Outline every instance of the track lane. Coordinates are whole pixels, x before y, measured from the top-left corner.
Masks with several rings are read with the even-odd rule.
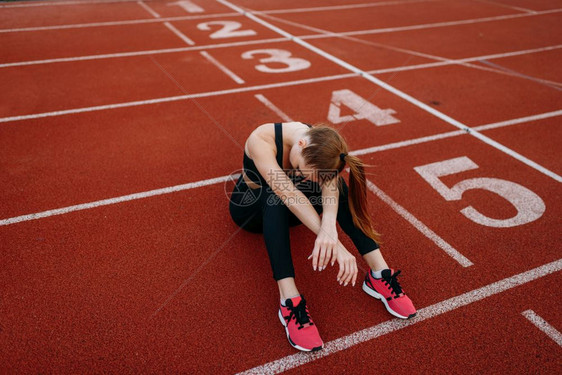
[[[3,332],[6,338],[0,345],[11,348],[10,361],[20,368],[78,371],[88,368],[100,371],[118,371],[128,369],[155,371],[238,371],[295,353],[288,343],[275,315],[277,294],[261,236],[241,231],[225,243],[238,227],[230,220],[222,186],[211,186],[206,188],[114,206],[3,228],[5,266],[0,274],[3,284],[11,287],[3,289]],[[420,308],[480,287],[536,266],[546,258],[556,259],[557,253],[546,254],[537,248],[530,248],[533,259],[506,268],[483,262],[467,269],[460,267],[382,202],[369,196],[370,211],[374,213],[377,227],[385,236],[383,251],[389,263],[403,271],[402,285]],[[337,269],[330,267],[321,273],[312,271],[306,258],[315,238],[304,226],[292,228],[292,249],[301,292],[309,299],[311,311],[327,342],[391,319],[382,304],[369,298],[359,288],[341,287],[335,281]],[[414,348],[424,335],[405,330],[386,338],[393,341],[407,333]],[[436,277],[427,282],[427,273],[455,271],[444,277]],[[218,357],[218,361],[209,361],[206,354],[211,346]],[[341,231],[342,242],[354,253],[351,242]],[[552,302],[551,290],[530,286],[530,290],[544,291]],[[430,321],[423,323],[434,330],[443,325]],[[533,307],[537,308],[537,292],[532,297]],[[215,228],[214,236],[205,235],[210,227]],[[225,287],[224,275],[228,275],[229,285],[237,287]],[[544,314],[556,327],[557,321]]]
[[[294,353],[275,317],[277,294],[263,245],[263,237],[241,231],[225,243],[238,227],[230,220],[222,185],[210,187],[23,224],[2,228],[5,266],[0,274],[3,284],[11,287],[3,289],[3,331],[6,338],[1,345],[11,348],[11,362],[23,368],[78,371],[88,368],[103,371],[118,371],[128,368],[151,371],[236,371]],[[403,270],[402,284],[420,308],[509,276],[514,269],[526,270],[548,257],[558,256],[528,250],[538,257],[529,262],[499,269],[492,264],[477,264],[474,268],[462,269],[382,202],[369,196],[370,211],[374,213],[378,229],[385,235],[384,254],[391,265]],[[312,271],[306,258],[314,241],[312,233],[302,226],[292,229],[292,244],[299,285],[310,303],[314,318],[322,329],[324,340],[332,340],[385,321],[391,318],[379,302],[372,300],[356,287],[340,287],[335,280],[337,269],[331,267],[320,273]],[[427,279],[427,269],[456,270],[446,278],[434,278],[428,287],[421,287]],[[205,354],[211,346],[220,360],[210,362]],[[351,241],[340,232],[344,244],[353,252]],[[216,231],[213,236],[204,235],[211,226]],[[230,285],[237,287],[225,287],[224,275],[228,275]],[[341,315],[349,319],[343,325]],[[231,270],[245,270],[235,274]]]
[[[97,61],[93,60],[46,65],[33,65],[0,69],[0,79],[4,80],[6,89],[0,93],[0,116],[20,115],[140,100],[237,88],[241,87],[201,55],[199,51],[190,51],[154,56],[143,56],[112,59]],[[333,63],[326,64],[326,60],[299,46],[286,42],[280,42],[239,47],[235,46],[209,52],[218,60],[244,79],[248,85],[259,85],[342,74],[349,72]],[[255,55],[251,58],[242,58],[243,53],[263,49],[274,49],[287,51],[297,58],[306,60],[309,67],[286,72],[261,72],[255,68],[267,54]],[[184,91],[171,81],[168,74],[183,87]],[[272,69],[286,68],[285,65],[277,63]],[[153,60],[165,70],[167,74],[156,65]],[[201,72],[211,72],[206,75]],[[18,90],[23,86],[25,90]],[[39,75],[42,79],[36,80]]]
[[[212,238],[202,238],[196,235],[230,222],[220,201],[215,199],[221,191],[205,188],[211,197],[193,195],[187,192],[195,212],[206,212],[183,223],[186,206],[174,199],[154,198],[153,202],[145,201],[71,214],[64,219],[52,218],[36,223],[19,224],[4,232],[14,245],[6,245],[10,251],[9,267],[3,275],[7,285],[16,285],[17,290],[4,292],[10,304],[36,315],[9,316],[14,326],[8,326],[10,349],[16,348],[11,359],[22,367],[36,365],[48,371],[57,365],[70,372],[90,369],[125,371],[133,368],[155,372],[234,371],[245,369],[263,359],[262,363],[294,352],[287,343],[280,326],[274,326],[274,312],[251,304],[256,300],[274,307],[277,301],[274,284],[267,276],[268,265],[265,255],[259,258],[248,250],[264,250],[258,236],[235,238],[230,253],[219,252],[194,280],[195,284],[188,284],[147,326],[143,320],[148,309],[159,305],[185,281],[186,269],[195,270],[217,247]],[[420,290],[419,286],[426,282],[428,269],[450,270],[451,260],[389,209],[375,199],[370,201],[372,211],[389,220],[380,224],[390,240],[384,248],[393,264],[403,264],[408,276],[403,284],[420,305],[465,288],[506,276],[508,270],[533,266],[523,261],[524,257],[517,255],[513,266],[493,268],[497,260],[472,273],[460,272],[448,279],[432,281],[433,290]],[[303,256],[298,265],[302,271],[304,285],[322,285],[323,290],[311,288],[315,316],[328,327],[325,331],[328,338],[337,338],[361,328],[365,317],[374,310],[367,304],[357,306],[357,292],[336,294],[326,281],[330,274],[310,274],[310,268]],[[484,349],[475,351],[478,358],[489,359],[486,353],[502,368],[536,370],[530,365],[538,362],[532,354],[545,356],[549,361],[552,348],[544,346],[546,339],[530,324],[522,320],[532,328],[527,331],[538,343],[539,350],[517,340],[515,349],[524,352],[522,366],[515,368],[499,347],[493,345],[494,333],[487,337],[488,327],[474,326],[471,321],[464,321],[457,329],[466,331],[466,326],[486,338],[477,341],[455,336],[459,342],[482,345]],[[433,353],[426,339],[438,346],[450,337],[444,334],[428,337],[437,327],[426,322],[417,333],[425,339],[420,346],[428,351],[410,347],[405,348],[423,366],[436,366],[450,360],[451,365],[466,370],[471,358],[464,352]],[[492,153],[479,143],[481,170],[505,177],[504,172],[524,183],[527,174],[534,186],[554,200],[557,191],[552,188],[552,181],[542,181],[534,170],[528,170],[501,154],[491,157],[501,161],[498,171],[482,161]],[[404,160],[415,157],[426,158],[425,152],[433,152],[432,156],[441,155],[444,149],[464,150],[466,136],[462,141],[436,144],[432,147],[420,146],[415,151],[387,154],[382,160],[392,163],[397,154]],[[535,234],[529,235],[527,253],[535,255],[534,262],[554,256],[559,243],[545,250],[542,245],[557,224],[540,223],[548,227],[539,239],[539,245],[531,243]],[[253,105],[242,110],[223,102],[222,118],[258,119],[272,116],[268,109],[256,115]],[[376,351],[382,351],[377,340],[357,349],[367,353],[336,358],[359,368],[372,369],[372,362],[368,366],[361,360]],[[239,283],[240,289],[225,291],[222,275],[232,275],[232,269],[253,266],[251,271]],[[420,343],[404,332],[388,337],[382,342],[394,348],[397,339],[411,340],[413,346]],[[236,308],[224,316],[209,317],[209,312],[217,310],[216,300]],[[524,293],[524,298],[533,293],[551,291],[551,284],[538,281]],[[525,309],[532,308],[560,328],[560,322],[548,314],[552,306],[547,304],[547,309],[528,304]],[[293,231],[298,237],[297,245],[307,249],[300,241],[303,237],[311,244],[314,239],[302,226]],[[425,221],[427,213],[421,199],[412,203],[421,219]],[[389,318],[379,304],[375,319],[369,317],[371,325]],[[313,117],[325,112],[309,108],[299,108],[295,112]],[[12,276],[34,270],[40,279],[28,280]],[[400,196],[398,188],[411,185],[405,179],[403,185],[387,185],[392,196]],[[341,315],[334,316],[332,302],[337,295],[342,305]],[[209,347],[217,347],[217,362],[201,361],[208,358]],[[130,113],[118,111],[119,116],[107,120],[120,122],[129,119]],[[443,317],[436,326],[450,331],[452,323]],[[282,92],[271,90],[276,103],[284,104]],[[373,133],[356,131],[363,141],[372,140]],[[135,123],[122,133],[124,139],[136,132]],[[502,209],[502,204],[490,198],[490,210]],[[89,125],[95,124],[104,113],[91,114]],[[232,228],[227,225],[216,230],[225,237]],[[420,267],[427,258],[428,253],[436,255],[426,267]],[[481,309],[469,307],[469,315],[479,316]],[[319,363],[302,370],[318,371],[324,362]],[[195,234],[185,241],[186,228],[193,228]],[[341,326],[341,316],[351,317],[349,325]],[[117,164],[120,149],[113,143],[114,157]],[[153,136],[155,131],[146,125],[144,134]],[[383,175],[376,182],[393,178],[393,174]],[[232,335],[233,325],[242,330],[239,335]],[[166,140],[155,148],[164,153]],[[410,248],[423,248],[427,253],[414,252]],[[235,336],[235,344],[221,339]],[[66,265],[61,262],[69,253],[71,258]],[[441,362],[423,362],[427,356]],[[504,306],[504,300],[497,297],[497,306]],[[193,112],[186,110],[183,114],[190,119]],[[141,141],[133,153],[142,157],[139,152]],[[269,322],[256,328],[255,321]],[[97,144],[104,148],[104,140],[100,138]],[[408,174],[410,168],[395,170]],[[60,148],[60,154],[67,154],[67,148]],[[397,136],[388,132],[383,139]],[[555,204],[554,213],[560,212],[560,206]],[[61,321],[67,325],[54,330]],[[257,319],[248,321],[248,313]],[[549,200],[547,214],[552,214]],[[520,329],[515,324],[505,328]],[[451,228],[445,228],[442,233],[448,234]],[[43,237],[33,237],[42,231]],[[245,288],[251,292],[238,293]],[[102,254],[97,259],[91,254]],[[388,182],[396,184],[399,178]],[[19,296],[30,297],[20,301]],[[199,158],[203,164],[205,154]],[[490,370],[475,366],[477,370]],[[505,245],[499,236],[498,243]],[[393,357],[389,348],[387,356]]]
[[[523,124],[511,126],[507,129],[503,128],[488,130],[482,133],[528,157],[556,173],[562,176],[562,161],[559,156],[559,140],[562,139],[562,124],[559,118],[551,118],[549,119],[541,120],[534,124]],[[529,127],[524,126],[529,125]]]
[[[275,16],[294,22],[335,32],[339,32],[380,28],[398,27],[430,23],[462,20],[522,13],[492,4],[477,3],[467,0],[453,2],[441,1],[434,1],[403,3],[398,3],[369,8],[343,9],[338,11],[306,13],[297,13],[275,14]],[[272,24],[296,36],[301,36],[307,33],[301,29],[271,20]],[[249,6],[250,10],[254,8]]]
[[[75,23],[116,21],[146,18],[147,12],[135,2],[93,3],[71,4],[47,6],[13,7],[4,7],[0,8],[0,24],[5,28],[35,27],[39,26],[62,25]]]
[[[363,70],[368,71],[380,69],[390,66],[398,68],[413,65],[425,64],[435,62],[435,60],[410,54],[406,52],[396,50],[391,46],[388,47],[383,44],[377,46],[373,45],[367,45],[336,37],[331,38],[319,39],[312,39],[308,41],[314,46],[319,48]]]
[[[468,126],[472,126],[506,120],[510,118],[524,117],[539,112],[547,112],[560,109],[560,91],[531,80],[500,74],[495,72],[483,71],[456,65],[450,65],[414,71],[404,71],[394,76],[391,85],[425,103],[429,103],[441,112]],[[392,73],[377,75],[383,82],[391,77]]]
[[[560,308],[560,304],[553,301],[553,293],[560,298],[560,292],[552,290],[552,286],[559,282],[562,277],[559,272],[540,279],[417,324],[353,347],[286,372],[288,374],[322,374],[330,371],[352,368],[354,372],[371,372],[374,368],[383,373],[409,373],[414,369],[419,372],[429,372],[437,374],[449,374],[453,373],[476,374],[493,372],[516,373],[522,372],[527,373],[549,371],[558,372],[562,368],[559,358],[560,347],[525,319],[520,313],[526,309],[537,309],[554,327],[562,328],[562,322],[553,309]],[[441,275],[441,270],[431,269],[427,273]]]
[[[470,24],[463,24],[414,30],[396,31],[391,33],[355,35],[360,39],[453,59],[466,58],[471,56],[492,54],[509,52],[514,50],[544,47],[562,44],[562,38],[557,31],[562,17],[562,13],[550,13],[523,17]],[[527,31],[533,29],[533,34]],[[425,43],[419,43],[421,39]]]
[[[516,56],[508,56],[501,58],[482,61],[477,64],[486,67],[492,67],[525,77],[529,77],[542,79],[557,83],[562,87],[562,68],[557,63],[562,57],[562,48],[540,52],[532,54]]]
[[[553,9],[559,4],[555,1],[549,0],[493,0],[497,3],[504,4],[507,6],[511,6],[522,7],[525,9],[537,11],[544,10]]]
[[[139,24],[58,30],[46,30],[15,33],[0,33],[0,41],[5,47],[0,54],[0,63],[9,63],[42,60],[57,58],[129,52],[159,49],[186,47],[184,43],[161,23],[152,23],[148,24]]]
[[[279,2],[272,0],[265,0],[258,3],[251,0],[239,0],[236,5],[257,9],[255,10],[278,10],[280,9],[283,11],[287,10],[300,9],[304,8],[302,2],[298,0],[285,0],[281,9],[280,5]],[[362,4],[375,3],[384,3],[387,1],[381,0],[368,1],[354,0],[350,1],[340,0],[309,0],[305,5],[306,8],[333,6],[341,6]]]
[[[231,100],[232,96],[201,98],[196,100],[214,119],[208,117],[190,100],[97,112],[77,114],[5,124],[0,127],[0,146],[4,151],[0,157],[0,162],[7,174],[0,181],[6,201],[0,210],[2,218],[6,218],[103,199],[222,176],[241,168],[243,145],[248,134],[260,124],[281,119],[254,97],[257,92],[237,94],[237,101]],[[450,131],[449,125],[383,90],[365,86],[360,78],[305,85],[299,90],[309,99],[305,101],[294,95],[295,87],[260,90],[261,94],[294,119],[312,123],[327,122],[331,100],[335,91],[349,90],[384,110],[391,109],[400,123],[378,126],[367,120],[356,120],[335,125],[346,139],[351,151]],[[216,149],[221,149],[228,158],[219,163],[208,163]],[[341,104],[340,116],[347,116],[355,112]]]

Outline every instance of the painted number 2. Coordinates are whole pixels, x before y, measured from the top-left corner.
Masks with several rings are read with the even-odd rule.
[[[545,210],[544,201],[532,191],[523,186],[513,182],[495,178],[473,178],[464,180],[449,188],[440,181],[440,177],[475,169],[479,167],[472,160],[465,156],[457,158],[415,167],[415,171],[419,174],[447,201],[460,200],[465,191],[473,189],[484,189],[499,195],[513,205],[518,212],[514,217],[507,219],[496,219],[485,216],[471,206],[462,209],[461,213],[469,219],[481,225],[492,227],[513,227],[532,222],[540,218]]]
[[[301,58],[293,57],[289,51],[278,49],[260,49],[245,52],[241,55],[243,59],[253,59],[255,55],[267,55],[268,57],[261,58],[259,61],[261,64],[255,66],[255,69],[261,72],[268,73],[283,73],[297,71],[306,69],[311,66],[310,62]],[[276,65],[266,65],[266,63],[271,63]],[[285,65],[281,67],[277,65],[280,64]]]
[[[198,24],[197,27],[200,30],[206,31],[210,31],[214,25],[221,26],[223,27],[210,35],[210,39],[216,39],[237,37],[250,36],[256,35],[256,32],[253,30],[238,30],[242,26],[239,22],[231,21],[212,21]]]

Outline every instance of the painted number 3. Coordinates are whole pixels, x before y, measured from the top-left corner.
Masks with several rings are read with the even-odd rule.
[[[535,221],[542,216],[545,210],[544,201],[532,191],[523,186],[513,182],[495,178],[474,178],[463,180],[450,188],[440,181],[440,177],[475,169],[479,167],[472,160],[465,156],[457,158],[415,167],[415,171],[419,174],[447,201],[460,200],[465,191],[473,189],[484,189],[499,195],[513,205],[517,211],[516,215],[508,219],[496,219],[485,216],[471,206],[462,209],[461,213],[469,219],[481,225],[492,227],[514,227]]]
[[[255,66],[255,69],[261,72],[268,73],[283,73],[297,71],[306,69],[311,66],[310,62],[302,58],[292,57],[289,51],[278,49],[260,49],[245,52],[241,55],[243,59],[253,59],[255,55],[265,55],[268,57],[262,57],[259,61],[261,64]],[[270,63],[270,66],[265,64]],[[284,66],[279,66],[280,64]]]

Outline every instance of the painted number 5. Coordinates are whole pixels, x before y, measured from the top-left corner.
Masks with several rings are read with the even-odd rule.
[[[545,210],[545,205],[542,199],[532,191],[523,186],[513,182],[495,178],[473,178],[464,180],[449,188],[440,181],[440,177],[458,173],[479,168],[478,165],[465,156],[420,166],[414,168],[432,187],[448,201],[460,200],[465,191],[473,189],[483,189],[497,194],[512,204],[518,212],[514,217],[507,219],[495,219],[483,215],[471,206],[462,209],[461,213],[469,219],[481,225],[492,227],[513,227],[532,222],[541,217]]]
[[[297,71],[306,69],[311,66],[310,62],[301,58],[292,57],[289,51],[278,49],[261,49],[244,52],[242,55],[242,59],[253,59],[255,55],[267,55],[270,57],[261,58],[258,62],[263,63],[255,66],[256,70],[267,73],[283,73]],[[278,64],[286,65],[282,67],[277,67]],[[276,65],[272,65],[264,65],[267,63],[272,63]]]

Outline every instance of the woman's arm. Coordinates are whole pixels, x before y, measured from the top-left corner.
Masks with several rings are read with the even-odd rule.
[[[332,267],[337,259],[340,269],[337,278],[338,282],[342,285],[346,285],[351,282],[354,287],[356,280],[358,270],[355,257],[348,252],[338,239],[338,235],[336,225],[339,202],[338,178],[334,178],[322,184],[322,204],[323,210],[320,234],[317,239],[326,246],[331,249]],[[330,260],[328,256],[324,257],[320,256],[319,262],[324,269]],[[329,254],[330,250],[325,253]]]
[[[337,217],[338,205],[339,193],[337,183],[337,178],[335,178],[322,184],[322,205],[323,209],[322,220],[322,225],[331,226],[335,226]]]
[[[321,221],[320,217],[306,196],[299,190],[295,186],[291,180],[278,164],[274,153],[266,142],[262,140],[252,140],[251,144],[247,145],[251,148],[252,157],[257,169],[272,190],[295,215],[300,221],[316,234],[320,231],[321,225]]]
[[[274,153],[266,141],[252,141],[251,151],[253,160],[256,167],[274,193],[278,196],[289,209],[301,222],[317,235],[313,252],[309,259],[316,254],[324,254],[322,259],[328,262],[333,254],[340,267],[337,279],[340,284],[345,285],[351,282],[354,286],[357,276],[357,267],[355,258],[337,239],[337,245],[333,247],[334,251],[326,256],[326,243],[333,241],[335,235],[328,233],[322,229],[322,220],[308,199],[301,191],[297,189],[293,183],[278,164]],[[313,266],[315,270],[318,263],[313,262]],[[314,258],[318,261],[318,255]]]
[[[336,227],[338,203],[338,196],[337,185],[332,181],[327,181],[321,185],[322,189],[322,203],[323,211],[320,230],[318,234],[312,254],[312,261],[314,270],[318,266],[321,270],[325,269],[331,259],[331,265],[335,264],[338,247],[338,235]]]

